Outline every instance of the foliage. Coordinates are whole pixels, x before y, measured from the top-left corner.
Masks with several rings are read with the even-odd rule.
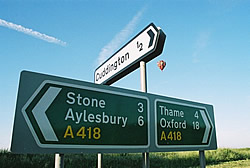
[[[228,167],[233,168],[249,168],[250,166],[250,160],[240,160],[238,161],[234,161],[226,162],[216,165],[210,165],[206,167],[208,168],[230,168]]]
[[[0,168],[49,168],[54,167],[54,154],[14,154],[6,150],[0,150]],[[198,150],[193,152],[170,152],[150,153],[150,167],[155,168],[159,168],[172,167],[176,168],[181,167],[199,167],[199,154]],[[243,165],[249,165],[250,153],[250,148],[246,148],[242,149],[220,149],[213,151],[205,151],[207,165],[214,166],[220,164],[225,165],[230,167],[230,161],[237,168],[236,164]],[[104,154],[103,162],[104,168],[127,168],[131,167],[134,168],[141,167],[142,163],[142,154]],[[64,167],[67,168],[97,168],[97,154],[64,154]]]
[[[3,168],[16,168],[20,167],[27,168],[34,168],[34,167],[38,168],[42,167],[45,168],[49,168],[53,167],[54,163],[53,158],[51,155],[37,155],[27,154],[23,155],[19,154],[13,154],[7,150],[2,150],[0,153],[0,167]]]

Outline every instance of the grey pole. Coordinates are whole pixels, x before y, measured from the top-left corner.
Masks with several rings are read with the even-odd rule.
[[[55,154],[55,168],[64,168],[64,154]]]
[[[147,92],[147,88],[146,73],[146,63],[143,61],[141,61],[140,64],[140,72],[141,86],[141,91],[143,92]]]
[[[149,153],[147,152],[143,153],[142,154],[143,159],[142,168],[149,168],[150,167],[149,162]]]
[[[103,155],[100,153],[98,153],[98,163],[97,168],[102,168],[103,167],[102,162]]]
[[[140,64],[140,71],[141,87],[141,91],[143,92],[147,92],[147,87],[146,72],[146,63],[143,61],[141,61]],[[148,168],[150,167],[149,162],[149,153],[147,152],[143,153],[142,154],[142,160],[143,158],[142,164],[142,168]]]
[[[203,150],[201,151],[199,151],[200,167],[203,168],[207,167],[206,166],[205,153],[205,151]]]

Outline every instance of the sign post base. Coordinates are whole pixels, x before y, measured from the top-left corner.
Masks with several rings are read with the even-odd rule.
[[[55,154],[55,168],[64,168],[64,154]]]
[[[205,168],[206,166],[205,153],[204,149],[203,151],[199,151],[200,167],[202,168]]]

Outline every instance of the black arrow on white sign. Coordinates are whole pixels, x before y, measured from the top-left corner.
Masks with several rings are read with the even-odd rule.
[[[148,47],[148,48],[152,46],[154,38],[155,35],[151,29],[146,33],[150,36],[150,41]]]

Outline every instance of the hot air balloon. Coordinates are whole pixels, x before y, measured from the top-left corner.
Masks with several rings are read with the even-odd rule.
[[[164,68],[165,68],[166,64],[166,62],[162,60],[161,60],[157,62],[157,66],[161,69],[162,72]]]

